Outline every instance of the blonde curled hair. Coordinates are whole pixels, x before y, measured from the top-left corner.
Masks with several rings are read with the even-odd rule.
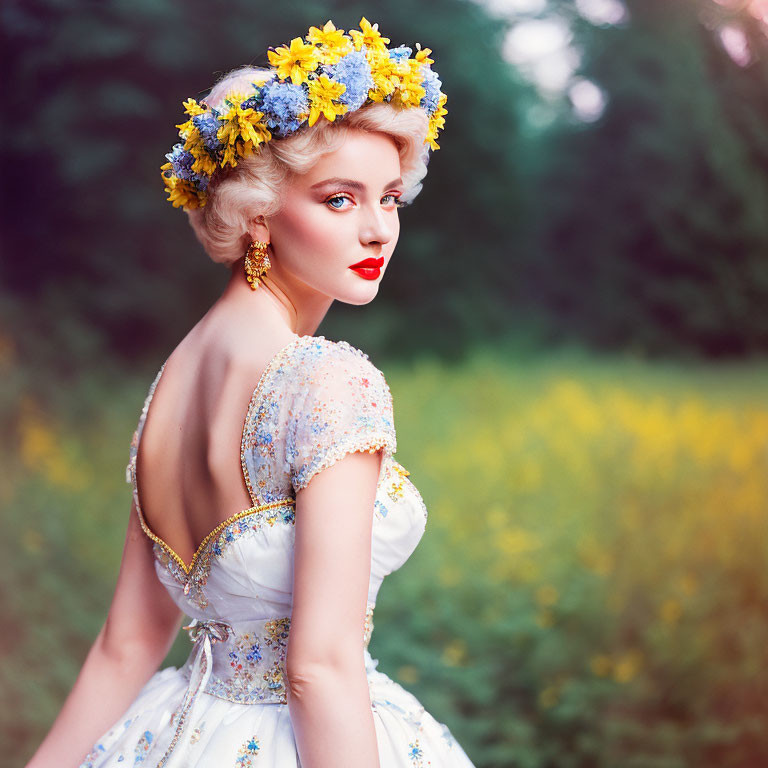
[[[321,118],[312,126],[287,137],[265,143],[258,152],[241,159],[236,167],[216,174],[208,187],[209,199],[204,207],[186,211],[196,236],[213,262],[230,265],[242,258],[250,241],[248,223],[259,215],[268,217],[277,213],[283,205],[281,190],[291,178],[308,172],[322,156],[339,148],[350,128],[382,133],[392,138],[399,152],[404,190],[401,200],[409,204],[419,194],[427,171],[428,147],[424,142],[428,129],[428,117],[422,109],[402,109],[385,102],[368,105],[332,122]],[[251,83],[261,82],[273,74],[272,70],[254,67],[243,67],[229,73],[216,84],[204,100],[210,107],[218,107],[230,92],[252,90]]]

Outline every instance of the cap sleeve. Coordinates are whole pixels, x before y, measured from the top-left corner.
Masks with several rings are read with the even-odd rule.
[[[366,354],[346,343],[325,341],[321,354],[306,362],[307,368],[300,379],[301,387],[295,397],[286,432],[286,456],[291,482],[295,491],[304,488],[315,475],[350,453],[361,451],[374,452],[383,448],[389,455],[396,453],[396,439],[391,392],[381,371],[375,367]]]

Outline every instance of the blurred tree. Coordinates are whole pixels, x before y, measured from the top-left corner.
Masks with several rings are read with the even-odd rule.
[[[181,212],[165,202],[158,168],[176,140],[184,98],[203,95],[222,73],[245,63],[267,66],[266,50],[332,18],[339,28],[355,27],[371,6],[346,2],[306,3],[293,0],[279,5],[238,0],[222,3],[164,0],[67,0],[7,0],[0,15],[4,77],[3,136],[0,159],[5,169],[1,321],[21,329],[19,345],[37,364],[65,371],[110,348],[136,359],[156,345],[167,351],[216,297],[228,277],[224,269],[208,261]],[[422,193],[412,210],[405,210],[399,248],[381,295],[359,327],[368,340],[403,353],[428,345],[447,355],[461,349],[479,335],[502,332],[509,323],[511,283],[505,263],[512,239],[521,236],[525,200],[518,158],[525,155],[518,129],[520,109],[533,92],[500,57],[503,30],[476,5],[456,0],[414,3],[396,0],[372,18],[394,44],[419,42],[431,48],[448,97],[446,129]],[[346,330],[352,307],[334,311],[328,322]]]
[[[557,3],[559,11],[572,16],[574,33],[583,53],[582,73],[606,90],[609,104],[597,124],[561,124],[554,133],[539,197],[548,203],[539,208],[538,224],[542,245],[541,258],[530,270],[532,300],[545,308],[558,332],[583,338],[602,347],[634,346],[652,353],[694,352],[709,355],[741,355],[768,349],[768,315],[762,310],[768,301],[768,159],[768,43],[755,18],[743,11],[740,15],[756,55],[748,66],[738,66],[708,27],[715,5],[709,0],[690,0],[671,4],[662,0],[627,0],[631,23],[617,27],[596,27],[577,16],[571,3]]]

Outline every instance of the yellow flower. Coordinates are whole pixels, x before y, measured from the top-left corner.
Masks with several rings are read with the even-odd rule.
[[[667,624],[673,624],[677,622],[682,614],[682,607],[679,601],[673,598],[669,598],[662,603],[659,610],[659,614],[662,620]]]
[[[217,170],[217,164],[216,160],[212,158],[201,141],[195,141],[189,138],[185,144],[185,148],[195,157],[195,161],[191,167],[194,172],[210,176]]]
[[[337,63],[341,58],[352,50],[352,41],[344,35],[344,30],[337,30],[330,19],[321,30],[313,25],[305,38],[311,43],[319,46],[317,53],[320,63],[329,65]]]
[[[206,148],[205,143],[198,129],[193,126],[193,130],[189,132],[185,140],[184,149],[189,152],[196,159],[191,168],[194,172],[210,176],[217,170],[217,160],[213,158]]]
[[[308,126],[313,126],[322,113],[329,121],[333,122],[336,116],[345,114],[348,109],[347,105],[333,102],[346,90],[345,84],[334,82],[324,74],[308,82],[309,91],[310,111]]]
[[[348,34],[353,38],[355,50],[361,50],[364,45],[370,50],[374,50],[382,52],[387,52],[386,43],[390,43],[390,39],[382,36],[378,30],[378,23],[371,25],[369,21],[364,17],[362,17],[359,25],[361,31],[355,30],[350,30]]]
[[[422,98],[426,95],[425,89],[422,85],[423,78],[422,65],[414,59],[409,59],[404,62],[404,71],[398,73],[398,80],[396,89],[391,103],[403,107],[418,107]]]
[[[605,654],[597,654],[592,657],[590,661],[590,666],[593,673],[597,676],[602,677],[606,677],[611,674],[613,663],[610,657]]]
[[[18,424],[19,456],[26,467],[41,475],[53,486],[64,489],[82,490],[90,479],[89,472],[72,458],[63,431],[52,424],[52,419],[30,398],[23,398],[20,403],[20,416]]]
[[[467,653],[467,644],[461,639],[457,638],[446,645],[443,650],[442,659],[443,663],[448,666],[459,666],[464,663]]]
[[[426,65],[430,65],[434,63],[434,59],[430,59],[429,55],[431,52],[431,48],[423,48],[422,50],[420,43],[415,43],[417,50],[415,56],[415,60]]]
[[[204,114],[207,110],[203,107],[194,99],[190,98],[183,102],[183,105],[185,109],[185,113],[190,116],[194,116]]]
[[[390,58],[386,50],[382,52],[374,50],[367,50],[366,58],[371,68],[371,73],[374,84],[373,88],[369,90],[369,97],[376,102],[381,102],[388,96],[394,92],[399,82],[399,69],[401,65],[394,59]]]
[[[539,605],[545,606],[554,605],[559,598],[559,592],[553,585],[541,585],[536,592],[536,599]]]
[[[183,123],[175,126],[179,131],[179,137],[186,139],[193,135],[197,130],[191,118],[194,116],[205,113],[207,110],[198,104],[194,99],[190,98],[183,102],[185,115],[189,115],[190,119]]]
[[[542,545],[538,536],[523,528],[512,526],[498,533],[496,540],[498,548],[507,555],[514,556],[537,549]]]
[[[182,207],[186,210],[196,209],[205,205],[205,195],[200,193],[190,182],[180,179],[175,176],[166,176],[165,171],[172,170],[172,164],[169,162],[161,166],[162,176],[168,195],[168,200],[175,208]]]
[[[557,688],[553,686],[548,686],[548,687],[539,692],[538,700],[541,707],[546,708],[550,708],[558,703],[559,696]]]
[[[275,50],[268,50],[268,57],[270,62],[277,70],[278,77],[283,80],[290,78],[295,85],[299,85],[308,80],[308,73],[316,70],[319,62],[318,52],[316,47],[312,44],[305,43],[301,38],[297,37],[292,39],[289,47],[280,46]]]
[[[447,94],[441,93],[438,102],[438,109],[430,116],[428,132],[424,143],[429,143],[432,149],[439,149],[439,146],[435,140],[438,134],[438,130],[443,128],[445,121],[443,116],[448,112],[442,107],[447,101]]]
[[[221,162],[223,168],[228,164],[235,168],[237,163],[236,157],[244,157],[253,150],[254,146],[271,139],[271,133],[264,122],[260,122],[265,114],[250,107],[243,109],[242,102],[248,97],[238,93],[231,93],[225,101],[231,105],[229,110],[219,118],[225,123],[218,129],[217,137],[225,146],[224,156]]]
[[[406,665],[399,667],[396,673],[397,677],[403,682],[407,684],[412,684],[418,682],[420,676],[419,671],[415,666],[409,665]]]
[[[613,669],[613,678],[616,682],[627,683],[634,679],[640,670],[642,663],[642,654],[636,650],[630,650],[621,656],[615,663]]]

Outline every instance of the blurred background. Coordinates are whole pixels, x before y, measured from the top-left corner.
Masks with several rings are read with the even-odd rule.
[[[399,452],[430,512],[426,534],[414,556],[381,588],[371,649],[382,670],[413,692],[451,730],[478,767],[750,768],[768,765],[768,576],[766,569],[768,448],[768,1],[759,0],[433,0],[371,3],[166,0],[5,0],[0,7],[2,77],[0,362],[3,441],[0,459],[0,598],[6,629],[0,637],[0,750],[7,765],[22,765],[49,729],[105,616],[116,579],[131,499],[124,476],[129,444],[148,387],[161,362],[222,291],[229,273],[207,259],[181,212],[165,202],[159,168],[176,140],[184,98],[202,96],[221,74],[244,63],[267,65],[266,50],[329,20],[346,30],[367,16],[393,44],[429,46],[448,98],[446,122],[421,195],[401,213],[401,239],[376,301],[366,307],[334,306],[317,332],[362,347],[387,376],[394,396]],[[179,666],[190,648],[184,632],[165,662]]]

